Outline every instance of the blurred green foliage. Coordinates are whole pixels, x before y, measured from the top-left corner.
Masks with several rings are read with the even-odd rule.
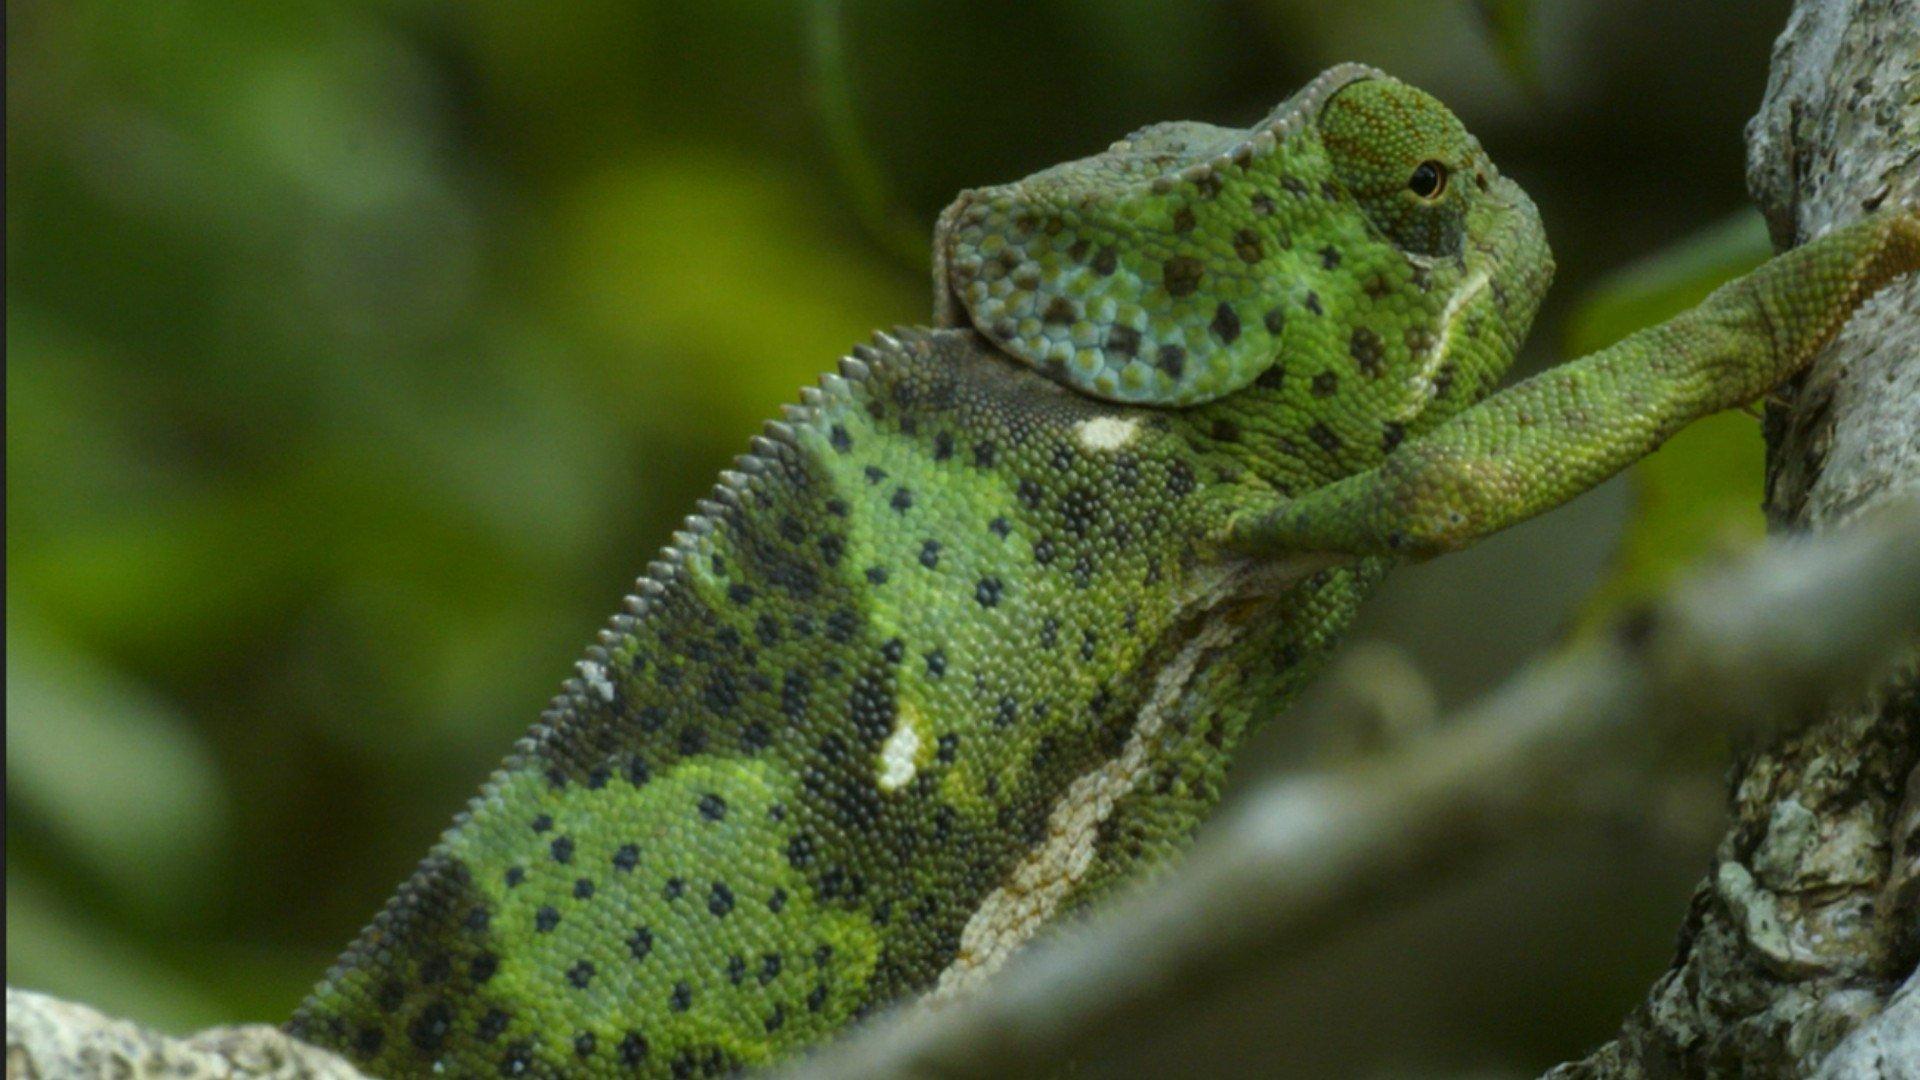
[[[281,1017],[409,868],[539,708],[629,580],[758,422],[872,328],[926,318],[928,289],[918,236],[951,193],[1090,152],[1143,123],[1172,117],[1248,122],[1329,62],[1377,62],[1447,99],[1542,204],[1563,270],[1559,298],[1582,296],[1597,270],[1662,247],[1740,206],[1740,125],[1757,100],[1781,3],[1543,2],[1524,25],[1548,77],[1538,97],[1519,93],[1467,2],[1248,0],[1201,5],[1114,0],[901,4],[584,0],[564,5],[493,3],[24,0],[9,5],[7,260],[8,979],[172,1026]],[[1493,1067],[1537,1067],[1605,1033],[1653,971],[1679,908],[1651,891],[1587,932],[1646,944],[1590,957],[1575,1008],[1492,1032],[1461,1018],[1475,979],[1507,1001],[1526,983],[1451,953],[1423,1022],[1397,1007],[1340,1019],[1374,1064],[1440,1057]],[[1562,550],[1608,546],[1619,513],[1595,502],[1521,538],[1538,558],[1459,559],[1450,593],[1401,592],[1385,609],[1451,701],[1541,644],[1525,618],[1490,619],[1486,597],[1560,621],[1577,609]],[[1647,506],[1713,511],[1637,519],[1619,563],[1628,585],[1730,518],[1757,529],[1753,425],[1736,417],[1725,449],[1676,444],[1645,486]],[[1582,349],[1666,310],[1677,295],[1657,265],[1612,285],[1571,334]],[[1339,971],[1350,987],[1418,968],[1399,954]],[[1716,258],[1673,276],[1684,292],[1733,264]],[[1558,341],[1565,299],[1549,305],[1538,341]],[[1531,932],[1581,950],[1546,921]],[[1528,910],[1564,908],[1543,890]]]

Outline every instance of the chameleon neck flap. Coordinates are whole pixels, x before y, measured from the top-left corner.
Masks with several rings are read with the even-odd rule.
[[[1319,236],[1340,225],[1327,214],[1334,195],[1332,168],[1313,130],[1313,121],[1330,97],[1354,82],[1384,76],[1373,68],[1349,64],[1329,69],[1275,109],[1268,118],[1246,131],[1190,122],[1155,124],[1121,140],[1099,155],[1047,169],[1015,184],[966,191],[944,212],[936,230],[935,275],[937,317],[945,326],[970,323],[1007,353],[1083,393],[1113,401],[1181,405],[1203,403],[1248,385],[1279,355],[1283,307],[1312,290],[1319,276],[1335,270],[1296,237]]]

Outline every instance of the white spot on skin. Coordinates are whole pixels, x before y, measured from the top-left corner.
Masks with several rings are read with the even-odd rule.
[[[1078,422],[1075,429],[1077,440],[1084,449],[1091,451],[1108,451],[1121,449],[1131,444],[1138,436],[1139,422],[1137,418],[1111,416],[1099,416]]]
[[[921,745],[920,737],[912,721],[910,712],[903,708],[896,726],[882,747],[877,782],[881,792],[890,794],[902,788],[913,780],[916,772],[915,758]]]
[[[577,667],[590,690],[606,702],[611,703],[615,700],[615,688],[602,665],[592,660],[583,660],[578,663]]]

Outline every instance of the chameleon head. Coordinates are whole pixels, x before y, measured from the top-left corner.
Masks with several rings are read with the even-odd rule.
[[[1524,336],[1553,269],[1538,214],[1522,190],[1501,175],[1456,117],[1433,97],[1371,68],[1345,64],[1320,75],[1250,130],[1195,123],[1158,123],[1117,142],[1103,153],[1042,171],[1016,183],[966,192],[942,214],[935,236],[936,313],[943,325],[972,325],[1012,356],[1083,393],[1120,403],[1198,405],[1244,388],[1290,357],[1350,353],[1361,375],[1432,397],[1435,371],[1493,382]]]

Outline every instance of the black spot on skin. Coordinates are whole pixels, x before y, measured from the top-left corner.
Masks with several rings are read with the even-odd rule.
[[[709,793],[702,795],[698,803],[698,810],[702,817],[709,821],[719,821],[725,818],[727,807],[725,801],[718,794]]]
[[[843,425],[835,424],[830,428],[830,442],[835,450],[844,453],[850,451],[852,447],[851,437]]]
[[[936,649],[926,655],[926,666],[928,674],[933,678],[937,679],[943,676],[947,667],[947,660],[943,650]]]
[[[1003,583],[999,578],[990,576],[981,579],[977,582],[975,596],[981,606],[990,608],[998,605],[1003,589]]]
[[[1263,317],[1263,325],[1269,334],[1277,337],[1283,332],[1285,324],[1285,317],[1283,309],[1276,307],[1267,311]]]
[[[1055,296],[1041,315],[1044,323],[1056,325],[1068,325],[1081,318],[1078,306],[1064,297]]]
[[[525,871],[523,867],[515,866],[507,869],[504,876],[505,884],[510,888],[517,886],[523,882],[525,877]]]
[[[1079,238],[1069,248],[1067,253],[1070,259],[1076,263],[1084,262],[1091,247],[1090,241],[1084,238]]]
[[[828,988],[825,983],[818,983],[810,992],[806,1000],[809,1010],[813,1012],[819,1012],[825,1005],[828,995]]]
[[[837,567],[844,553],[845,545],[845,538],[838,534],[829,533],[820,538],[818,545],[824,564],[829,567]]]
[[[535,920],[535,929],[539,932],[551,932],[560,920],[560,916],[557,910],[549,905],[544,905],[536,911]]]
[[[1185,348],[1177,344],[1164,344],[1159,347],[1155,361],[1155,366],[1171,378],[1179,379],[1184,372],[1185,356]]]
[[[583,1059],[590,1058],[596,1050],[597,1042],[595,1035],[590,1032],[578,1032],[573,1039],[573,1045],[576,1056]]]
[[[919,561],[924,568],[931,569],[938,568],[941,546],[937,540],[929,539],[924,541],[919,554]]]
[[[1329,453],[1337,453],[1341,448],[1341,439],[1324,423],[1317,422],[1309,427],[1307,434],[1321,449]]]
[[[866,578],[870,584],[878,585],[886,583],[889,578],[889,572],[885,566],[874,566],[868,568],[865,573]]]
[[[1044,491],[1038,483],[1029,478],[1022,478],[1016,486],[1016,495],[1024,505],[1030,509],[1038,509],[1044,499]]]
[[[904,658],[905,645],[903,639],[895,637],[883,644],[881,648],[882,657],[887,663],[897,664]]]
[[[973,448],[973,458],[975,466],[984,469],[993,467],[997,456],[997,448],[993,442],[984,440],[975,444]]]
[[[1328,270],[1338,269],[1342,260],[1341,252],[1331,244],[1319,250],[1323,267]]]
[[[1115,326],[1110,329],[1105,346],[1107,351],[1126,356],[1137,356],[1140,342],[1140,334],[1136,329],[1126,326]]]
[[[767,725],[759,721],[752,721],[743,727],[739,739],[741,747],[749,751],[758,751],[771,744],[772,734]]]
[[[705,751],[707,745],[708,737],[706,730],[695,726],[688,726],[679,733],[678,748],[681,755],[687,757],[697,756]]]
[[[1189,256],[1175,256],[1167,259],[1163,265],[1163,286],[1171,298],[1182,298],[1194,294],[1199,288],[1204,276],[1204,265],[1199,259]]]
[[[1210,172],[1201,176],[1193,181],[1196,191],[1203,197],[1211,199],[1217,197],[1222,189],[1222,180],[1216,175]]]
[[[953,440],[951,434],[947,432],[941,432],[935,435],[934,444],[934,460],[939,461],[948,460],[953,454]]]
[[[653,934],[648,927],[637,927],[634,933],[628,938],[626,943],[633,960],[644,960],[651,953],[654,942]]]
[[[650,780],[650,770],[645,761],[637,756],[629,760],[625,772],[625,778],[630,785],[637,787],[645,785]]]
[[[1388,421],[1383,424],[1382,445],[1384,451],[1391,452],[1403,441],[1406,433],[1404,425],[1398,422]]]
[[[578,989],[587,989],[591,982],[595,973],[594,965],[589,961],[583,959],[575,963],[568,971],[566,976],[569,984]]]
[[[612,857],[612,864],[617,871],[630,872],[637,866],[639,859],[639,850],[637,845],[629,843],[621,846]]]
[[[1211,427],[1210,434],[1213,439],[1225,442],[1233,442],[1238,440],[1240,433],[1237,425],[1230,419],[1222,418],[1215,421]]]
[[[780,1030],[785,1021],[785,1013],[784,1006],[776,1004],[772,1013],[764,1019],[763,1024],[766,1032],[770,1034]]]
[[[760,985],[764,986],[770,983],[779,975],[782,968],[782,957],[779,953],[769,952],[763,955],[758,978]]]
[[[1018,703],[1011,696],[1003,696],[998,703],[993,721],[996,726],[1001,727],[1011,726],[1017,718],[1018,710]]]
[[[729,982],[736,986],[741,984],[744,979],[746,968],[746,962],[743,956],[737,954],[729,956],[727,964],[727,975]]]
[[[1445,397],[1452,387],[1456,374],[1456,369],[1453,363],[1449,361],[1441,365],[1434,376],[1432,385],[1435,395],[1439,397]]]
[[[483,984],[492,978],[498,969],[499,959],[497,955],[491,952],[481,952],[474,957],[469,965],[469,979],[476,984]]]
[[[828,499],[825,505],[828,512],[834,516],[844,518],[850,514],[850,508],[844,500],[838,498]]]
[[[1240,229],[1234,236],[1235,251],[1243,261],[1249,264],[1258,264],[1264,258],[1264,247],[1259,237],[1250,229]]]
[[[1241,323],[1237,313],[1227,302],[1221,302],[1216,309],[1214,317],[1210,324],[1211,331],[1225,344],[1231,345],[1241,334]]]
[[[1096,255],[1091,265],[1096,272],[1102,276],[1108,276],[1114,273],[1117,268],[1117,255],[1113,247],[1103,247]]]
[[[864,466],[863,473],[869,484],[877,484],[886,479],[888,474],[885,470],[873,465]]]
[[[1310,383],[1310,393],[1317,398],[1324,398],[1333,396],[1338,390],[1338,376],[1329,370],[1316,375]]]
[[[789,839],[786,849],[786,856],[790,866],[797,870],[804,870],[813,864],[815,853],[815,847],[813,839],[808,833],[796,833]]]
[[[691,987],[685,982],[675,983],[669,996],[668,1005],[672,1012],[685,1012],[691,1007],[692,995]]]
[[[1353,329],[1349,343],[1349,353],[1363,374],[1376,378],[1383,372],[1385,358],[1384,345],[1378,333],[1370,328],[1362,326]]]
[[[913,495],[909,488],[901,487],[896,490],[891,497],[889,503],[892,509],[903,513],[913,506]]]
[[[574,850],[574,842],[569,836],[561,836],[554,839],[550,845],[550,856],[555,863],[566,864],[571,862]]]
[[[989,530],[996,536],[1004,539],[1011,532],[1011,525],[1004,516],[997,516],[989,521]]]
[[[768,908],[769,912],[777,915],[783,911],[787,900],[787,894],[783,888],[775,888],[768,900]]]
[[[572,894],[574,898],[582,900],[589,899],[594,895],[595,885],[591,879],[581,878],[575,880]]]
[[[476,1024],[475,1034],[483,1042],[490,1042],[504,1032],[511,1021],[511,1015],[504,1010],[495,1007],[488,1010]]]
[[[531,824],[532,830],[536,833],[543,833],[550,830],[553,826],[553,820],[551,816],[543,813],[535,817]]]
[[[670,901],[679,899],[685,893],[685,881],[678,877],[670,877],[663,885],[663,898]]]
[[[637,1067],[646,1061],[649,1051],[649,1043],[639,1032],[630,1031],[624,1037],[618,1047],[619,1058],[622,1064],[629,1067]]]
[[[485,932],[490,924],[491,918],[490,912],[485,907],[476,907],[469,912],[464,922],[465,927],[468,931],[476,934]]]
[[[1052,538],[1044,537],[1034,545],[1033,554],[1034,561],[1040,565],[1050,565],[1056,557],[1056,550]]]
[[[428,1056],[439,1054],[452,1025],[453,1013],[451,1007],[444,1001],[436,1001],[423,1008],[408,1029],[408,1037],[415,1049]]]
[[[1271,216],[1275,211],[1276,207],[1273,199],[1264,192],[1251,197],[1250,204],[1253,211],[1257,214],[1263,216]]]
[[[1256,377],[1254,385],[1262,389],[1275,390],[1280,389],[1284,383],[1285,369],[1280,363],[1276,362],[1265,369]]]
[[[735,904],[734,894],[726,884],[719,882],[714,882],[710,889],[708,900],[708,909],[715,917],[724,917],[732,911]]]
[[[604,788],[611,777],[611,767],[603,763],[594,767],[589,773],[586,783],[589,790],[598,790]]]
[[[1196,226],[1196,218],[1190,208],[1182,207],[1175,211],[1172,217],[1172,229],[1177,234],[1183,234],[1191,231]]]
[[[1171,493],[1182,498],[1194,491],[1198,481],[1190,466],[1180,461],[1176,461],[1168,468],[1168,486]]]
[[[1304,298],[1303,305],[1307,310],[1316,315],[1323,315],[1324,313],[1319,297],[1317,296],[1317,292],[1309,291]]]

